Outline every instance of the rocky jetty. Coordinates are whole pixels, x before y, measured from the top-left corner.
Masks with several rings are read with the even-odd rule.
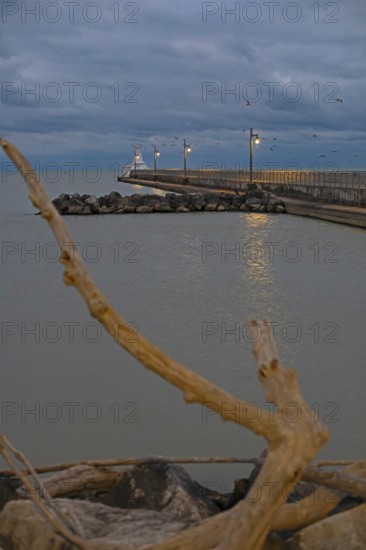
[[[203,211],[208,212],[240,211],[251,212],[266,212],[285,213],[286,209],[284,202],[276,196],[263,190],[255,190],[245,194],[235,195],[227,193],[217,193],[183,194],[168,193],[164,196],[153,194],[134,194],[130,196],[123,196],[118,192],[114,191],[107,195],[99,197],[91,195],[76,193],[72,195],[64,194],[53,200],[53,204],[61,215],[124,214],[138,213],[142,214],[151,213],[170,213],[175,212],[179,213]]]

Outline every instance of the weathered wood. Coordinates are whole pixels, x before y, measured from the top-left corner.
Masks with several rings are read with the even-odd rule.
[[[259,329],[260,335],[253,350],[257,360],[260,380],[266,391],[267,402],[277,403],[277,412],[270,416],[269,412],[263,411],[262,417],[253,419],[246,415],[232,415],[231,410],[237,406],[248,407],[247,403],[222,390],[169,357],[140,334],[132,341],[126,337],[130,331],[130,326],[111,306],[92,280],[75,249],[70,250],[71,236],[58,213],[52,204],[31,167],[15,146],[1,139],[2,147],[21,172],[30,190],[30,198],[50,225],[62,251],[61,260],[65,267],[64,282],[77,288],[88,306],[92,316],[96,317],[119,343],[146,367],[183,391],[185,400],[189,403],[202,403],[219,413],[224,419],[234,421],[268,440],[268,455],[246,499],[234,508],[229,527],[221,540],[220,549],[241,550],[244,542],[247,550],[259,550],[265,542],[274,517],[285,500],[285,492],[288,487],[299,480],[304,469],[328,438],[328,432],[323,424],[315,420],[312,412],[301,395],[293,370],[284,370],[280,364],[276,347],[271,340],[271,331],[266,321],[260,323],[252,322],[252,330]],[[270,497],[261,497],[253,505],[254,489],[263,491],[268,486],[274,489]],[[299,416],[295,422],[288,410],[289,405],[294,405]],[[196,547],[193,538],[189,547]]]
[[[106,491],[111,489],[122,475],[120,472],[104,468],[97,468],[89,466],[79,465],[64,471],[48,478],[44,481],[44,486],[51,498],[58,498],[91,490]]]
[[[42,482],[34,471],[32,466],[24,454],[15,448],[1,432],[0,434],[0,453],[8,465],[23,483],[29,496],[33,500],[40,511],[53,528],[58,533],[66,540],[82,550],[92,550],[87,542],[78,534],[78,525],[76,519],[72,516],[68,519],[63,516],[54,504]],[[36,494],[28,476],[22,473],[13,457],[26,466],[31,473],[38,487],[38,494]],[[74,520],[70,530],[70,520]]]

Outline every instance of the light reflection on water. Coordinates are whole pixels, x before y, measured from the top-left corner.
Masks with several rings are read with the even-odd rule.
[[[247,327],[248,319],[267,317],[274,323],[274,331],[284,365],[296,367],[305,397],[332,431],[331,441],[321,456],[358,459],[365,455],[366,445],[363,436],[364,399],[366,390],[364,367],[364,314],[366,261],[364,232],[358,230],[299,217],[236,213],[180,214],[112,216],[64,219],[81,249],[93,241],[103,253],[99,261],[86,264],[108,298],[130,323],[178,360],[234,394],[260,405],[264,397],[256,376]],[[265,443],[233,424],[223,422],[200,406],[186,406],[180,393],[140,366],[106,334],[98,332],[77,292],[62,285],[62,266],[44,258],[23,260],[17,252],[3,261],[1,277],[2,299],[1,322],[20,328],[2,344],[2,430],[38,464],[85,458],[105,458],[114,456],[177,455],[223,455],[251,456],[260,453]],[[1,187],[2,240],[29,246],[40,243],[41,248],[54,239],[43,220],[31,213],[21,188]],[[227,484],[247,470],[240,467],[202,466],[191,469],[200,480]],[[103,194],[115,189],[124,194],[135,192],[130,186],[107,182],[95,191],[81,182],[73,191]],[[126,262],[129,242],[137,245],[136,262]],[[337,243],[336,262],[330,262],[326,243]],[[27,331],[40,325],[40,342],[31,332],[22,334],[21,323]],[[52,343],[52,327],[61,327],[61,339]],[[293,262],[295,248],[288,243],[297,243],[302,257]],[[68,189],[56,188],[48,189],[52,197]],[[71,325],[75,328],[74,342],[69,339]],[[70,418],[70,403],[74,403],[74,418]],[[268,253],[268,244],[274,246],[272,258]],[[41,334],[47,325],[51,333]],[[205,256],[208,244],[212,253]],[[90,332],[82,333],[88,323]]]

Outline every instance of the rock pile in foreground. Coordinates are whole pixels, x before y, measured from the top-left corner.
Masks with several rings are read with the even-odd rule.
[[[64,194],[53,200],[54,205],[60,214],[67,215],[116,214],[145,213],[170,213],[175,212],[179,213],[203,211],[208,212],[238,211],[255,212],[269,212],[282,213],[286,212],[286,207],[282,200],[272,194],[262,190],[258,190],[239,195],[209,193],[191,194],[180,194],[168,193],[164,196],[153,194],[135,194],[131,196],[123,196],[118,192],[114,191],[107,195],[99,197],[91,195],[76,193],[72,195]]]
[[[259,469],[255,469],[249,479],[236,480],[234,493],[219,493],[194,481],[182,467],[168,464],[145,464],[121,472],[112,486],[101,485],[98,489],[89,482],[83,491],[73,478],[75,484],[66,481],[62,491],[67,498],[56,498],[52,500],[54,509],[78,527],[91,550],[142,550],[162,542],[173,536],[229,509],[245,496],[256,479]],[[332,515],[298,531],[270,534],[262,550],[358,550],[366,547],[366,506],[361,499],[347,497],[338,504]],[[6,494],[0,510],[0,548],[4,550],[70,550],[70,545],[57,535],[32,502],[22,499],[17,489],[18,483],[5,478]],[[318,494],[314,485],[300,482],[288,500],[294,502],[312,494],[316,500]],[[77,466],[78,479],[82,478],[82,468],[90,470],[90,466]],[[58,483],[52,482],[53,488],[61,489],[60,477]],[[4,486],[4,480],[0,477],[0,494]]]

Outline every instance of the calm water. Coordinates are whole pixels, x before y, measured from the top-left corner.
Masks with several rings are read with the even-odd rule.
[[[246,323],[250,317],[271,319],[284,366],[296,367],[305,397],[331,430],[331,441],[320,456],[331,458],[364,458],[366,451],[364,424],[366,395],[365,354],[366,245],[364,231],[305,218],[237,213],[195,213],[183,215],[167,214],[64,218],[93,276],[112,303],[131,324],[131,336],[137,329],[176,359],[241,398],[253,402],[253,409],[263,403],[263,394],[256,375]],[[179,392],[143,368],[98,327],[76,291],[62,285],[62,266],[57,262],[53,234],[28,202],[26,189],[17,179],[0,185],[0,208],[2,252],[1,274],[2,378],[1,391],[2,431],[38,465],[75,459],[165,455],[253,456],[261,452],[265,442],[232,423],[225,423],[198,405],[186,406]],[[87,192],[99,195],[115,189],[126,195],[137,191],[131,185],[115,183],[109,174],[102,183],[48,184],[47,189],[52,198],[63,192]],[[233,479],[248,471],[240,466],[199,466],[190,469],[200,481],[216,483],[220,490],[230,490]]]

